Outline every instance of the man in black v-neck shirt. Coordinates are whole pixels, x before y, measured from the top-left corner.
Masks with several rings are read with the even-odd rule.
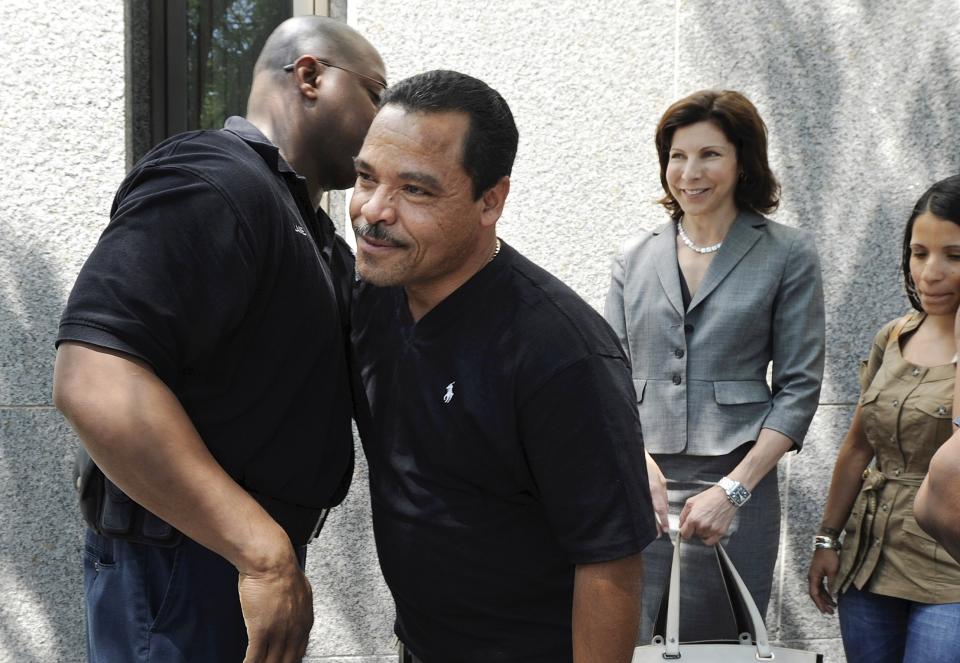
[[[381,566],[397,606],[396,632],[414,661],[430,662],[619,663],[630,659],[637,624],[641,577],[640,552],[656,535],[630,371],[619,343],[603,319],[571,290],[496,237],[495,227],[508,193],[518,134],[504,99],[481,81],[453,72],[436,71],[409,78],[390,90],[356,160],[358,176],[351,205],[360,277],[354,304],[352,338],[370,409],[359,422],[369,464],[375,533]]]

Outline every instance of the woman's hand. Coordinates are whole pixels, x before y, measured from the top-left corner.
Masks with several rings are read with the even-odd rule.
[[[666,484],[666,479],[659,467],[649,452],[645,452],[647,473],[657,528],[657,536],[669,531],[669,505]]]
[[[808,591],[810,596],[819,611],[824,614],[834,614],[836,602],[832,594],[833,586],[839,567],[839,556],[836,550],[830,549],[816,549],[811,560],[808,576],[809,587]]]
[[[726,533],[736,513],[737,507],[731,503],[723,489],[718,486],[713,486],[690,498],[686,502],[680,515],[679,523],[680,527],[679,532],[683,539],[688,540],[695,536],[699,537],[705,545],[710,546],[716,545]]]

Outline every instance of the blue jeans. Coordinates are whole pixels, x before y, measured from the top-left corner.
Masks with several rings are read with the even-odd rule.
[[[847,663],[960,663],[960,603],[940,604],[928,604],[880,595],[851,587],[840,596],[838,605],[839,621]]]
[[[247,641],[237,590],[238,574],[236,568],[220,556],[186,537],[175,548],[162,548],[103,537],[88,529],[84,551],[84,580],[87,623],[87,650],[89,663],[145,662],[164,663],[210,662],[239,663],[244,657]],[[305,559],[305,546],[297,550],[302,565]]]

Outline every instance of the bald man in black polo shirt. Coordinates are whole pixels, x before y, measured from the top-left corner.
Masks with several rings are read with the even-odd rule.
[[[434,71],[404,80],[388,92],[356,160],[357,178],[349,213],[358,239],[357,266],[362,280],[354,304],[352,337],[369,404],[368,418],[359,421],[369,464],[375,533],[381,566],[397,607],[396,633],[404,645],[403,660],[430,663],[625,663],[630,660],[638,621],[641,578],[640,552],[656,535],[631,375],[617,338],[600,316],[568,288],[496,237],[496,225],[508,194],[518,135],[510,110],[500,95],[479,80],[455,72]]]
[[[268,39],[256,65],[247,118],[231,117],[223,130],[186,133],[165,141],[136,165],[118,190],[108,226],[79,276],[61,320],[53,396],[108,481],[91,464],[81,480],[89,525],[85,548],[88,657],[92,663],[202,661],[290,662],[302,658],[313,619],[310,585],[302,571],[306,544],[320,528],[325,511],[343,498],[352,469],[351,402],[346,356],[347,303],[353,272],[353,258],[318,205],[323,190],[348,188],[355,177],[352,162],[386,85],[383,63],[373,46],[349,27],[328,19],[305,17],[285,21]]]

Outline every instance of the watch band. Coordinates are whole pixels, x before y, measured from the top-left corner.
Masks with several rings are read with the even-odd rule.
[[[750,499],[751,495],[750,491],[745,488],[741,483],[724,476],[717,483],[725,492],[729,501],[736,507],[741,507]]]

